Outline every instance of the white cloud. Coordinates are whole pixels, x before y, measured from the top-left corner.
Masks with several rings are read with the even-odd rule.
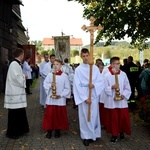
[[[72,35],[77,38],[82,38],[83,42],[84,45],[89,43],[90,39],[90,35],[81,29],[82,25],[84,24],[89,25],[89,21],[85,20],[82,18],[83,12],[83,6],[80,4],[76,2],[69,2],[66,0],[23,0],[23,2],[24,6],[21,6],[21,12],[23,24],[29,31],[29,35],[31,40],[41,40],[45,37],[60,36],[62,31],[67,35]]]

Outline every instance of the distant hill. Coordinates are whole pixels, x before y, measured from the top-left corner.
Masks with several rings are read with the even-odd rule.
[[[130,43],[126,41],[112,41],[110,46],[121,46],[125,47],[130,45]],[[95,46],[98,47],[104,46],[104,42],[98,42],[98,44],[97,42]]]
[[[130,43],[126,41],[112,41],[111,44],[111,46],[119,46],[123,47],[130,46]],[[96,43],[95,47],[103,47],[104,46],[104,42],[102,41],[97,43]],[[146,42],[148,45],[149,48],[150,46],[150,41]],[[90,45],[86,45],[83,47],[88,48],[89,48]]]

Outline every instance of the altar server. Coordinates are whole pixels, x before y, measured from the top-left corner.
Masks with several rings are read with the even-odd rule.
[[[43,76],[45,76],[45,79],[46,77],[49,73],[53,71],[53,67],[55,59],[55,55],[53,54],[51,54],[50,57],[50,62],[45,65],[42,72]]]
[[[55,76],[53,73],[49,73],[46,78],[44,82],[44,88],[46,92],[47,96],[46,101],[46,109],[44,117],[42,126],[43,130],[47,130],[46,138],[51,138],[52,132],[54,129],[55,131],[55,138],[59,138],[60,136],[60,130],[65,129],[63,130],[67,130],[69,129],[68,124],[67,112],[66,105],[66,98],[70,98],[71,93],[71,89],[69,81],[68,75],[67,75],[61,71],[61,68],[62,64],[61,60],[56,59],[54,62],[54,68]],[[53,87],[54,85],[56,89],[56,95],[54,96],[53,94]],[[52,97],[52,94],[53,96],[55,97]],[[54,93],[55,95],[55,92]]]
[[[131,90],[130,86],[129,81],[126,74],[118,68],[120,68],[120,61],[119,57],[112,57],[110,61],[111,65],[112,66],[108,68],[109,70],[109,72],[105,74],[105,92],[107,96],[106,100],[104,102],[105,111],[106,115],[106,132],[112,134],[111,140],[109,140],[113,143],[117,143],[116,142],[119,134],[120,138],[120,139],[124,139],[124,133],[128,134],[129,136],[131,133],[130,120],[128,106],[127,101],[129,98],[131,94]],[[120,89],[120,92],[119,93],[115,91],[119,89]],[[119,100],[114,100],[117,99]]]
[[[49,58],[48,54],[44,54],[44,61],[40,64],[39,69],[40,77],[41,75],[40,82],[40,104],[44,106],[45,107],[46,94],[44,89],[43,84],[45,78],[45,74],[44,76],[42,72],[43,72],[43,69],[46,63],[47,64],[49,62]]]
[[[74,77],[73,88],[74,96],[76,105],[78,105],[79,124],[80,128],[80,135],[82,140],[83,138],[83,144],[88,147],[90,140],[94,140],[95,141],[96,139],[101,137],[101,131],[99,115],[99,96],[104,88],[104,84],[102,76],[97,66],[93,65],[92,82],[93,83],[89,85],[89,76],[90,68],[88,62],[89,64],[89,53],[88,49],[84,48],[81,51],[81,57],[83,61],[83,63],[82,63],[76,68]],[[91,112],[90,116],[90,121],[89,123],[87,119],[88,113],[88,106],[90,102],[89,99],[89,88],[93,89],[92,90]]]

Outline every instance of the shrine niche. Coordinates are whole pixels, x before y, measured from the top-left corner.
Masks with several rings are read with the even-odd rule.
[[[63,62],[64,58],[69,58],[70,60],[70,36],[55,36],[54,39],[55,52],[56,58],[58,58],[62,60]]]
[[[36,62],[35,57],[36,49],[35,45],[23,45],[24,55],[24,59],[27,57],[31,57],[30,62],[31,64],[35,65]]]

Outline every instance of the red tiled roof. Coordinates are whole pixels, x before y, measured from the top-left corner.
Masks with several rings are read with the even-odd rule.
[[[45,45],[54,45],[54,40],[51,38],[44,38],[42,44]]]
[[[70,45],[83,45],[82,39],[80,38],[70,38]]]
[[[81,38],[80,38],[70,38],[70,45],[81,45],[82,47],[83,43]],[[54,39],[52,38],[44,38],[42,44],[45,45],[54,45]]]

